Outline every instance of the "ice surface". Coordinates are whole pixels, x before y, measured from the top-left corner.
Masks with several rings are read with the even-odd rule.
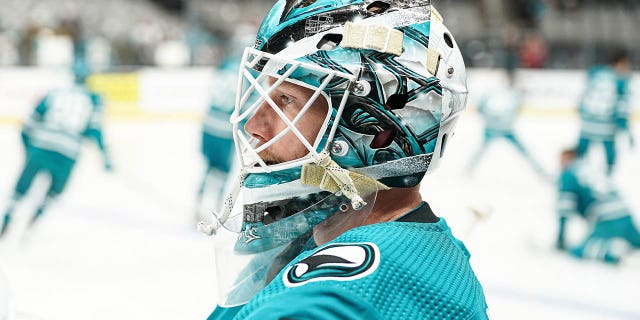
[[[215,305],[214,264],[210,239],[196,232],[193,217],[195,191],[204,165],[198,153],[199,127],[196,123],[139,123],[122,122],[109,125],[105,133],[113,158],[115,170],[111,173],[102,172],[102,163],[95,147],[88,146],[78,164],[67,190],[26,239],[20,233],[20,225],[33,211],[36,202],[44,191],[41,186],[32,190],[27,203],[17,208],[15,228],[0,245],[0,258],[13,292],[18,311],[46,319],[204,319]],[[16,128],[1,127],[0,140],[3,155],[0,176],[3,209],[24,160]]]
[[[17,210],[15,227],[0,244],[0,264],[10,283],[17,309],[27,319],[205,319],[216,303],[214,261],[212,239],[196,233],[192,223],[196,190],[205,165],[199,154],[200,124],[193,121],[133,121],[113,120],[108,122],[105,134],[114,159],[114,173],[105,173],[95,148],[87,146],[65,193],[30,234],[22,235],[21,228],[43,191],[41,179],[27,199]],[[481,125],[475,113],[470,111],[463,116],[440,169],[426,178],[422,191],[438,215],[445,217],[470,250],[475,271],[484,286],[493,319],[640,319],[640,268],[633,266],[612,267],[596,263],[579,262],[551,250],[556,228],[554,214],[554,183],[538,177],[514,149],[506,143],[495,143],[487,153],[473,176],[466,176],[462,171],[481,139]],[[557,156],[560,150],[575,143],[577,132],[577,119],[524,116],[517,127],[523,142],[548,170],[557,173]],[[23,156],[17,126],[0,126],[0,207],[3,211],[23,162]],[[631,206],[638,212],[640,200],[633,197],[640,185],[639,153],[621,144],[620,164],[615,176]],[[487,220],[476,223],[468,207],[492,211]],[[579,239],[581,229],[572,228],[572,239]]]
[[[578,261],[552,250],[556,232],[555,203],[555,182],[539,178],[512,146],[505,142],[497,142],[489,148],[472,178],[461,173],[481,139],[481,123],[475,114],[467,113],[458,125],[458,129],[441,169],[425,179],[422,189],[424,197],[430,201],[436,213],[446,218],[458,236],[462,238],[472,254],[471,260],[477,275],[483,284],[493,319],[640,319],[640,306],[637,293],[640,288],[640,267],[628,265],[613,267],[593,262]],[[573,146],[577,140],[578,120],[572,118],[524,117],[518,122],[517,131],[523,143],[547,170],[557,176],[559,152],[564,148]],[[640,203],[635,195],[640,185],[636,177],[640,176],[637,151],[630,151],[626,143],[620,143],[619,166],[614,176],[636,216]],[[489,218],[477,224],[471,234],[464,234],[474,220],[467,207],[493,208]],[[582,238],[585,227],[577,223],[570,230],[571,239],[575,242]],[[598,146],[589,156],[597,162],[603,157]]]

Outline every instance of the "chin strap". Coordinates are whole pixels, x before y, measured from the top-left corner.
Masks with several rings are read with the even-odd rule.
[[[320,189],[335,193],[340,192],[346,197],[350,199],[353,209],[358,210],[362,209],[367,203],[361,198],[379,190],[388,190],[389,187],[365,175],[344,169],[331,159],[329,152],[325,151],[319,155],[315,163],[305,164],[302,169],[301,176],[301,182],[304,184],[319,187]]]

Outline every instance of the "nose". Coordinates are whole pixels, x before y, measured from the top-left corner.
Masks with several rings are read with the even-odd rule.
[[[270,123],[273,123],[273,116],[276,115],[269,104],[264,100],[261,105],[257,109],[255,113],[249,119],[245,124],[245,130],[251,137],[256,138],[262,142],[268,141],[272,138],[271,127]]]

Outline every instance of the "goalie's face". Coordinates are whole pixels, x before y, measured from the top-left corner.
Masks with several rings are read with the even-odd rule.
[[[240,75],[235,108],[230,120],[234,126],[234,139],[243,170],[248,173],[267,173],[298,168],[317,159],[320,153],[325,150],[338,125],[330,119],[338,119],[350,92],[346,89],[354,81],[355,76],[319,66],[315,64],[270,54],[251,48],[247,48],[240,65]],[[334,100],[340,103],[334,105]],[[342,92],[335,94],[336,90]]]
[[[290,125],[278,114],[278,110],[282,112],[309,144],[313,145],[326,119],[329,107],[326,98],[315,99],[306,112],[300,113],[313,96],[315,91],[290,82],[286,81],[275,87],[269,95],[275,106],[265,101],[261,104],[253,115],[245,124],[245,131],[254,141],[256,149],[274,139],[281,133],[285,131]],[[299,137],[294,132],[290,131],[258,154],[267,165],[273,165],[287,162],[305,157],[310,151]],[[269,78],[267,82],[272,86],[276,83],[276,78]]]

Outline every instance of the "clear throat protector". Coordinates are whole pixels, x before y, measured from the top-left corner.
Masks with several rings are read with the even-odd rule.
[[[350,229],[363,225],[369,216],[375,203],[376,190],[363,197],[364,204],[357,209],[353,208],[351,200],[343,195],[341,191],[334,193],[321,190],[300,196],[291,196],[285,199],[255,202],[242,205],[243,214],[232,214],[230,219],[215,234],[215,254],[219,305],[225,307],[238,306],[246,303],[268,284],[293,260],[300,254],[332,240]],[[255,190],[245,189],[240,192],[240,198]]]

